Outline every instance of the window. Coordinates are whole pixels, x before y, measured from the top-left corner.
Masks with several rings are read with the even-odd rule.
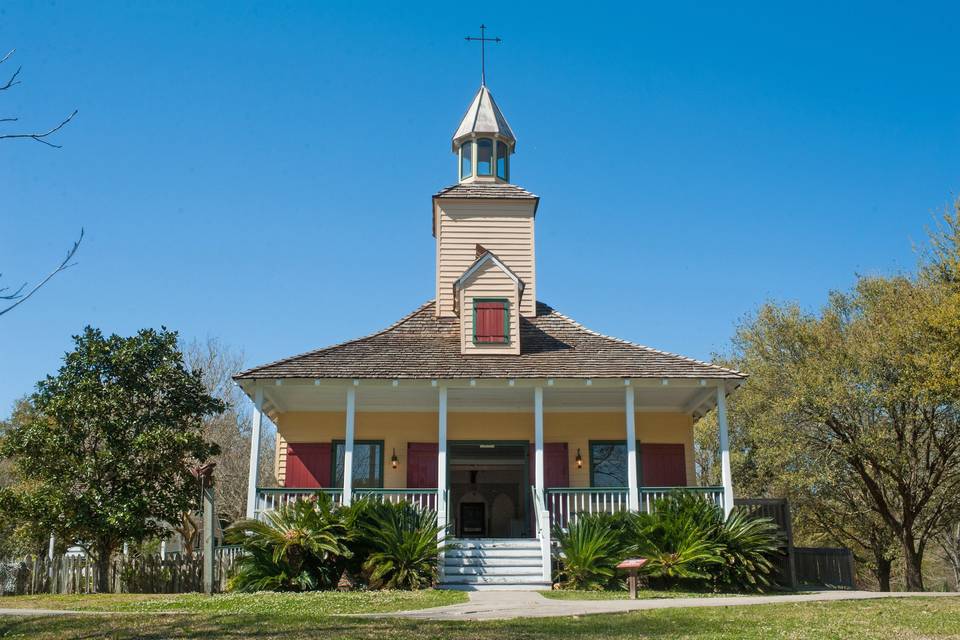
[[[472,169],[473,147],[474,145],[472,141],[466,141],[461,146],[461,179],[471,177],[473,173]]]
[[[473,304],[474,343],[494,343],[505,344],[509,343],[509,301],[502,299],[484,299],[474,298]]]
[[[627,466],[627,449],[625,441],[591,441],[589,445],[590,465],[590,487],[628,487]],[[637,456],[638,478],[643,476],[640,473],[640,455]],[[637,449],[639,453],[639,442]]]
[[[352,472],[352,487],[357,488],[379,488],[383,486],[383,441],[364,441],[358,440],[354,442]],[[334,471],[334,486],[343,486],[345,442],[341,441],[334,441],[334,458],[335,462]]]
[[[477,148],[477,175],[488,176],[493,174],[493,141],[490,139],[480,139],[476,142]]]
[[[508,165],[508,144],[498,141],[496,146],[497,170],[497,177],[504,180],[509,180]]]

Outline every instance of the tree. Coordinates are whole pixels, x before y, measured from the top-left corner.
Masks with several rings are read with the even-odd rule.
[[[108,586],[108,568],[112,554],[123,541],[138,542],[162,532],[163,522],[174,522],[198,500],[199,486],[191,471],[218,453],[218,448],[203,437],[203,418],[223,412],[224,404],[204,390],[201,371],[188,371],[178,348],[175,331],[144,329],[132,337],[105,336],[98,330],[88,327],[75,339],[74,351],[67,353],[58,374],[40,382],[30,400],[33,409],[6,434],[1,453],[13,458],[21,481],[6,497],[15,500],[19,512],[45,530],[54,532],[59,538],[84,544],[96,560],[98,590],[105,591]]]
[[[941,548],[946,559],[953,571],[954,577],[954,586],[956,590],[960,590],[960,520],[957,520],[944,528],[937,536],[937,541]]]
[[[740,326],[734,341],[734,365],[750,374],[750,381],[731,403],[732,416],[746,424],[749,467],[739,469],[755,487],[777,486],[806,513],[811,528],[869,550],[880,585],[889,582],[890,542],[895,541],[904,569],[904,583],[909,590],[923,589],[922,558],[933,537],[952,521],[960,499],[960,279],[930,275],[955,273],[948,264],[960,254],[956,220],[947,216],[945,232],[930,239],[935,255],[916,277],[860,277],[850,293],[833,293],[820,313],[807,313],[792,305],[767,304]]]
[[[218,516],[231,523],[245,516],[249,467],[249,456],[252,427],[250,403],[232,379],[233,375],[243,369],[244,357],[243,352],[232,349],[216,338],[209,338],[204,341],[193,340],[182,345],[186,365],[191,370],[201,371],[203,383],[209,394],[223,401],[225,408],[223,413],[206,417],[204,421],[205,437],[219,446],[221,452],[214,458],[217,463],[214,487]],[[273,434],[263,430],[258,485],[267,486],[273,483]]]

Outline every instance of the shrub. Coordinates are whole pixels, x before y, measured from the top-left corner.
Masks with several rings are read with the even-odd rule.
[[[432,586],[437,578],[438,568],[438,556],[442,548],[440,540],[443,529],[438,523],[434,512],[417,508],[404,502],[398,504],[382,503],[367,505],[358,510],[355,522],[359,525],[360,543],[371,550],[362,565],[371,587],[377,588],[400,589],[418,589]]]
[[[642,573],[671,587],[679,581],[700,581],[709,579],[711,566],[721,563],[718,546],[713,539],[712,530],[706,527],[692,514],[681,511],[668,511],[654,515],[638,514],[635,520],[635,543],[632,548],[636,555],[648,559]]]
[[[736,590],[756,590],[772,586],[773,558],[778,552],[780,538],[776,527],[768,518],[754,518],[736,508],[725,521],[721,507],[705,500],[695,493],[678,493],[657,501],[655,515],[638,515],[637,553],[649,560],[644,570],[647,574],[668,584],[684,581],[700,587],[709,585],[715,589]]]
[[[736,507],[718,529],[715,536],[722,562],[714,574],[714,585],[719,588],[739,590],[763,590],[773,586],[772,576],[774,569],[773,558],[780,554],[781,536],[775,524],[767,518],[752,518]]]
[[[559,546],[560,554],[557,580],[563,588],[587,590],[599,590],[609,586],[615,579],[616,565],[627,554],[622,533],[627,528],[622,526],[624,518],[604,514],[582,515],[572,522],[566,530],[558,528],[555,533]]]
[[[779,536],[776,526],[768,519],[751,517],[736,508],[725,521],[722,509],[692,492],[671,495],[657,502],[653,513],[581,514],[566,531],[558,529],[555,534],[560,549],[558,581],[563,588],[602,589],[617,583],[616,565],[625,558],[635,556],[646,558],[647,562],[642,571],[654,584],[671,587],[681,584],[693,589],[760,590],[772,586],[773,559],[778,552]]]
[[[266,514],[263,521],[243,520],[230,527],[225,534],[228,543],[242,545],[244,552],[238,559],[235,572],[229,583],[229,589],[238,591],[283,590],[299,591],[329,588],[335,586],[346,561],[352,554],[347,544],[351,535],[329,496],[319,493],[313,497],[296,501]]]

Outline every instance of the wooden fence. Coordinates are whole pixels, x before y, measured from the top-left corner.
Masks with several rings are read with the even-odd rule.
[[[794,553],[798,584],[808,586],[815,586],[855,588],[855,570],[853,556],[851,550],[847,548],[829,548],[821,547],[813,548],[795,547]]]
[[[108,570],[109,593],[181,593],[202,591],[203,585],[202,565],[203,561],[202,552],[188,556],[173,554],[161,559],[160,555],[138,556],[119,556],[110,563]],[[93,560],[84,556],[71,556],[55,557],[52,562],[47,557],[32,556],[21,559],[0,562],[0,594],[26,595],[43,593],[66,594],[92,593],[95,589],[95,566]],[[215,549],[214,576],[214,591],[223,591],[240,551],[238,547],[223,546]]]
[[[786,499],[766,498],[740,498],[735,500],[735,505],[753,517],[763,517],[771,519],[776,525],[780,533],[782,542],[780,547],[781,553],[773,560],[776,567],[776,582],[782,586],[795,589],[798,585],[793,542],[792,523],[789,504]]]

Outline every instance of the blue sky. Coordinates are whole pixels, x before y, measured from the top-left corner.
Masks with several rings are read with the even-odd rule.
[[[955,4],[744,3],[722,8],[690,3],[478,3],[47,3],[7,1],[0,8],[0,48],[17,50],[5,73],[22,64],[21,85],[0,94],[0,116],[19,115],[22,128],[42,128],[79,109],[54,150],[29,141],[0,142],[0,271],[6,284],[36,280],[57,261],[82,227],[88,232],[74,267],[0,322],[0,417],[59,361],[85,323],[128,335],[145,326],[168,326],[188,338],[214,336],[244,351],[251,365],[375,331],[433,297],[434,247],[430,229],[430,196],[457,175],[448,140],[479,83],[479,50],[463,41],[484,21],[505,42],[488,54],[488,83],[519,139],[511,177],[542,197],[537,220],[538,297],[598,331],[702,359],[725,348],[738,320],[769,298],[819,306],[829,289],[849,286],[855,273],[887,273],[914,268],[913,244],[960,189],[960,76],[955,37],[960,11]]]

